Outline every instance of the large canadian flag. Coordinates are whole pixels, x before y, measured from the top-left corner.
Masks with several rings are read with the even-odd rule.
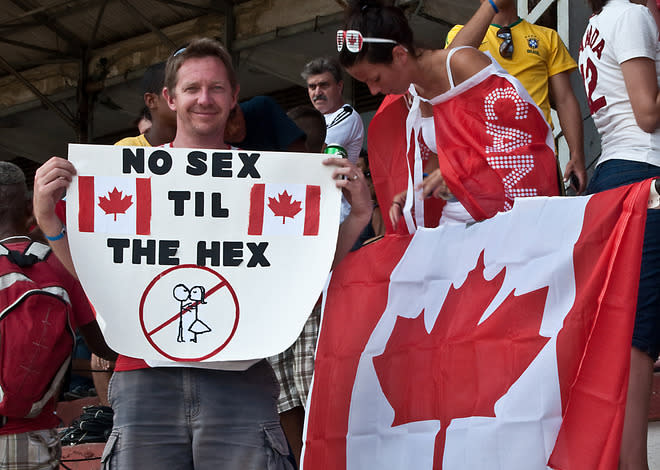
[[[432,229],[418,229],[414,236],[391,235],[348,256],[334,271],[327,291],[312,388],[307,409],[303,469],[372,469],[616,469],[619,452],[646,208],[650,185],[648,181],[588,197],[517,199],[512,210],[471,226],[445,225]]]
[[[148,235],[151,233],[151,184],[149,178],[99,176],[82,176],[78,177],[79,211],[78,221],[80,232],[91,232]]]

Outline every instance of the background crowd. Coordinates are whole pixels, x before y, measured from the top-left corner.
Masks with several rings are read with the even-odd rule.
[[[266,151],[322,152],[327,144],[343,147],[347,158],[326,160],[335,167],[336,184],[344,191],[335,265],[349,252],[388,233],[413,233],[416,227],[479,221],[511,207],[516,197],[561,194],[570,186],[576,194],[598,192],[660,175],[660,94],[658,90],[658,13],[655,0],[642,4],[626,0],[588,0],[593,11],[576,64],[555,30],[531,24],[517,16],[515,0],[484,0],[468,23],[450,30],[444,50],[419,49],[402,11],[373,0],[350,2],[344,29],[337,32],[337,57],[312,58],[300,73],[308,87],[310,104],[284,111],[272,98],[260,95],[238,103],[239,86],[229,55],[217,41],[201,38],[173,52],[166,64],[151,66],[143,76],[143,108],[136,122],[139,134],[119,140],[115,145],[233,148]],[[47,285],[66,284],[76,325],[92,351],[90,366],[101,405],[114,412],[114,423],[99,435],[108,441],[103,457],[104,468],[295,468],[300,462],[306,401],[312,378],[321,311],[319,299],[295,344],[275,357],[238,364],[217,363],[217,367],[150,367],[140,359],[116,356],[104,343],[77,281],[67,241],[61,198],[76,172],[66,159],[53,157],[38,170],[34,186],[34,208],[29,204],[24,175],[14,164],[0,164],[0,237],[9,250],[26,254],[34,242],[47,242],[55,254],[26,268],[27,275]],[[620,468],[646,469],[646,431],[654,362],[660,353],[659,212],[648,211],[620,464]],[[523,192],[519,180],[507,179],[511,168],[496,165],[485,150],[494,128],[473,112],[495,86],[507,90],[509,100],[531,104],[529,114],[518,124],[529,136],[530,175]],[[54,399],[34,418],[8,416],[0,432],[0,469],[58,468],[61,448],[53,419]],[[391,94],[397,127],[369,127],[369,152],[362,149],[366,130],[358,111],[344,101],[344,71],[367,85],[372,93]],[[570,85],[570,75],[579,68],[603,150],[588,185],[579,104]],[[561,171],[551,141],[551,104],[555,108],[570,151],[569,163]],[[383,154],[397,157],[402,177],[391,181],[372,180],[371,173],[382,171]],[[459,168],[468,156],[483,162],[478,172],[463,175]],[[68,443],[85,442],[85,433],[60,431]],[[460,152],[448,152],[447,147],[465,142]]]

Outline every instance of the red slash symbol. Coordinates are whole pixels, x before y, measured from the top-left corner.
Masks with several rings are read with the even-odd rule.
[[[143,332],[149,343],[163,356],[174,361],[192,362],[204,360],[214,356],[225,348],[234,335],[239,322],[239,306],[235,291],[225,278],[210,268],[190,264],[176,266],[165,271],[152,280],[143,293],[140,304],[140,321]],[[210,333],[198,341],[196,333],[192,342],[174,341],[176,334],[172,335],[172,330],[177,328],[175,322],[181,322],[185,318],[189,324],[194,312],[196,324],[213,325],[204,331]],[[197,286],[191,290],[201,289],[204,294],[202,299],[182,304],[163,320],[164,305],[174,305],[172,295],[174,286],[186,285]],[[204,324],[197,319],[197,312],[203,308],[205,313]],[[181,326],[179,325],[179,337],[181,337]],[[207,302],[211,296],[213,301]]]

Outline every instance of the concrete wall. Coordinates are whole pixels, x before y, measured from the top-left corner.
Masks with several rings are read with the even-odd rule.
[[[89,65],[90,86],[95,87],[111,86],[141,75],[149,65],[166,60],[171,52],[171,46],[164,44],[156,35],[149,33],[116,43],[104,48],[95,50],[90,58]],[[80,72],[80,65],[75,63],[43,65],[20,73],[43,94],[56,100],[74,96]],[[225,27],[225,17],[217,15],[208,15],[194,20],[186,21],[162,30],[175,44],[184,44],[194,37],[203,36],[221,37]],[[0,116],[8,115],[25,108],[38,106],[38,102],[32,92],[12,75],[0,78]],[[103,76],[103,83],[96,83],[95,78]]]
[[[253,0],[236,6],[234,12],[236,19],[236,36],[239,40],[268,33],[278,28],[284,28],[311,20],[317,17],[322,17],[340,13],[344,10],[338,2],[325,0],[307,0],[303,1],[297,0]]]

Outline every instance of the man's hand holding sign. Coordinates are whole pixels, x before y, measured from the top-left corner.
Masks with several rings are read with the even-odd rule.
[[[76,277],[76,274],[71,257],[64,225],[55,212],[55,207],[64,195],[76,172],[73,164],[63,158],[53,157],[38,169],[35,175],[33,208],[35,217],[39,226],[49,241],[50,245],[54,252],[67,269]]]

